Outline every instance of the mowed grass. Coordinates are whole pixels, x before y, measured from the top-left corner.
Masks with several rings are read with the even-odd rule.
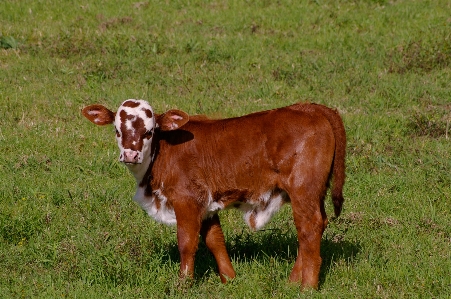
[[[451,287],[451,3],[446,0],[265,1],[32,1],[2,1],[0,13],[0,194],[0,293],[2,298],[413,298],[450,298]],[[197,256],[195,279],[185,283],[178,280],[179,259],[174,229],[152,221],[131,199],[134,193],[134,179],[119,162],[113,129],[95,127],[80,115],[80,111],[86,104],[101,103],[114,109],[127,98],[146,98],[158,113],[174,107],[192,114],[205,114],[214,117],[229,117],[282,106],[300,101],[322,103],[339,110],[344,120],[348,136],[346,199],[342,216],[331,221],[323,236],[321,253],[323,258],[319,291],[300,291],[298,286],[287,283],[297,252],[297,243],[290,206],[284,207],[263,231],[251,233],[235,210],[220,213],[228,249],[238,276],[225,286],[220,283],[214,260],[202,242]],[[332,207],[327,197],[327,212],[332,217]]]

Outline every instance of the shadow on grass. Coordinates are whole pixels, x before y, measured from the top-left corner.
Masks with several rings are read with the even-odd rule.
[[[342,261],[345,263],[352,263],[357,255],[361,250],[361,246],[359,242],[351,242],[343,240],[338,241],[326,239],[323,237],[321,244],[321,251],[322,263],[320,272],[319,283],[319,288],[325,282],[327,275],[334,265]]]
[[[228,252],[235,264],[255,260],[262,263],[269,263],[269,259],[273,258],[283,262],[287,262],[293,266],[297,255],[297,247],[298,243],[296,234],[293,232],[283,232],[278,229],[269,229],[254,233],[246,232],[238,234],[230,235],[226,238],[226,245]],[[321,244],[321,252],[322,262],[319,280],[319,288],[325,282],[327,275],[334,265],[341,262],[349,263],[352,262],[361,249],[360,244],[342,240],[333,240],[323,237]],[[206,247],[205,243],[201,239],[196,256],[195,267],[195,279],[202,279],[207,276],[212,272],[217,273],[217,267],[216,262],[213,256]],[[173,261],[179,264],[180,260],[177,244],[173,244],[168,249],[166,257],[163,262]]]

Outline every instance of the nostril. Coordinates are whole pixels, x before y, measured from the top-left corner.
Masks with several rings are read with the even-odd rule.
[[[138,163],[139,161],[139,152],[135,151],[125,151],[121,156],[122,160],[120,161],[127,163]]]

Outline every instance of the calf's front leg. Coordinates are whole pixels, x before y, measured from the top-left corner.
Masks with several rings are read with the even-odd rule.
[[[201,225],[200,214],[188,208],[182,206],[180,207],[174,207],[176,213],[177,223],[177,233],[178,247],[180,255],[180,277],[183,278],[188,277],[193,278],[194,274],[194,267],[195,255],[198,248],[199,236]]]

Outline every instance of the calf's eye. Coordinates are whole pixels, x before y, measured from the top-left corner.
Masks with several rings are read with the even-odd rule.
[[[144,138],[151,138],[153,134],[153,132],[152,131],[148,131],[144,134]]]

